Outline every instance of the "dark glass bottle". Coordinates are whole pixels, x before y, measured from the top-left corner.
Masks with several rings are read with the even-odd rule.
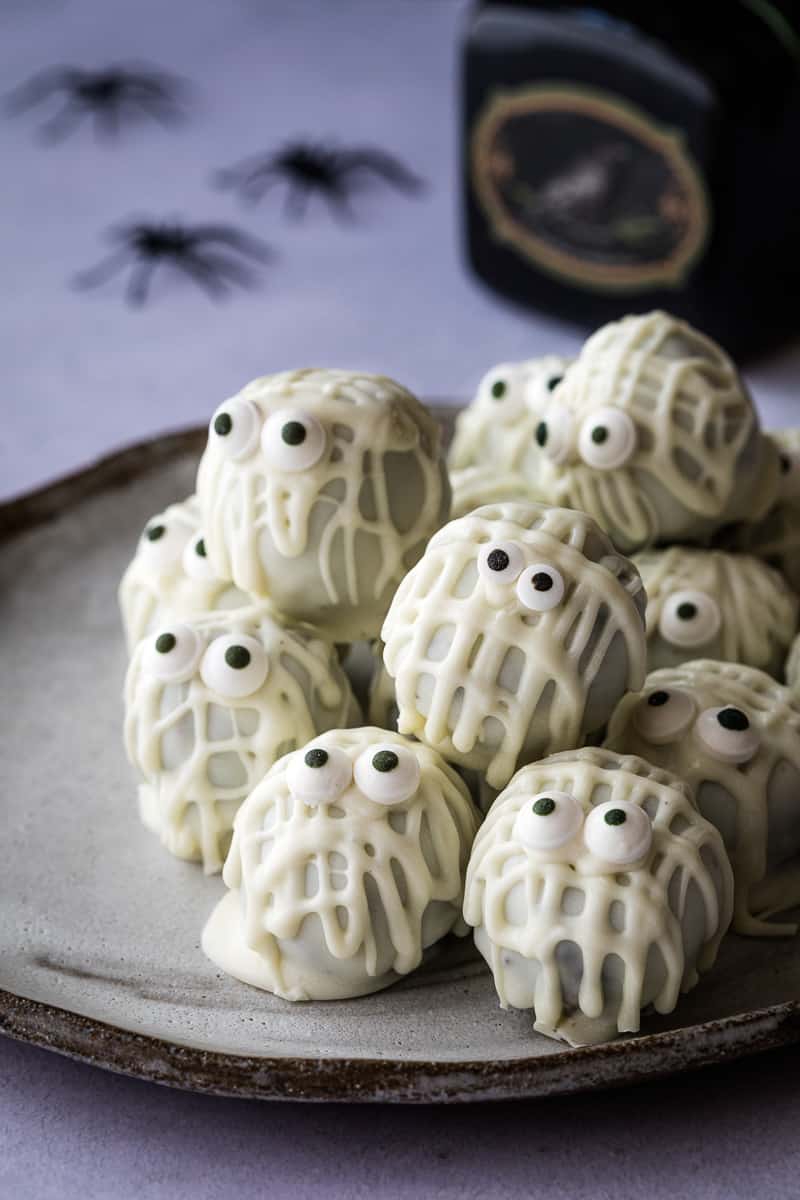
[[[530,306],[592,327],[622,314],[660,307],[681,315],[722,342],[737,358],[762,350],[800,330],[800,6],[793,0],[613,0],[599,6],[517,0],[486,0],[472,8],[463,50],[463,161],[468,255],[474,268],[492,287]]]

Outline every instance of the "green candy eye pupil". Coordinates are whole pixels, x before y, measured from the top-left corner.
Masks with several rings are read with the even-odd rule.
[[[380,751],[372,757],[372,765],[374,769],[382,773],[393,771],[398,766],[399,762],[398,755],[391,751]]]
[[[536,591],[543,592],[551,590],[553,586],[553,578],[545,572],[535,572],[531,580],[533,586]]]
[[[246,668],[249,664],[251,660],[251,655],[245,646],[239,645],[234,645],[229,647],[225,652],[224,658],[227,665],[236,670],[240,670]]]
[[[495,399],[499,399],[503,397],[507,389],[506,383],[502,380],[495,380],[491,386],[491,394]]]
[[[601,425],[593,428],[591,434],[591,438],[594,443],[600,445],[606,442],[609,436],[609,432],[607,427]]]
[[[329,757],[328,753],[324,749],[316,747],[311,749],[305,754],[304,759],[305,764],[312,768],[321,768],[327,764]]]
[[[620,826],[626,823],[627,819],[626,813],[621,809],[612,809],[605,813],[604,819],[605,823],[610,826]]]
[[[744,732],[749,728],[750,724],[749,720],[745,713],[738,709],[733,707],[726,707],[719,712],[717,718],[718,723],[724,728],[731,731],[740,732]]]
[[[176,637],[171,633],[167,632],[158,636],[155,643],[155,648],[158,653],[167,654],[173,650],[177,643]]]
[[[295,446],[300,445],[305,441],[307,434],[306,428],[301,422],[295,421],[289,421],[281,428],[281,436],[283,441],[288,445]]]
[[[230,414],[223,412],[216,417],[214,423],[214,431],[220,436],[224,437],[230,434],[233,427],[233,421]]]
[[[555,388],[561,381],[563,377],[562,375],[555,375],[557,376],[550,377],[547,382],[547,387],[549,391],[553,391]]]
[[[555,810],[556,806],[555,801],[550,797],[539,797],[534,803],[532,807],[534,813],[538,816],[545,816],[549,815]]]
[[[163,537],[166,532],[166,527],[162,524],[158,524],[153,526],[148,527],[145,532],[145,536],[149,541],[154,542]]]
[[[544,447],[546,445],[548,438],[548,428],[546,422],[542,421],[537,426],[535,432],[535,440],[540,447]]]
[[[195,547],[195,551],[198,556],[205,558],[207,553],[206,550],[204,539],[201,538],[196,542]]]
[[[663,690],[658,690],[650,695],[647,702],[650,707],[661,707],[669,701],[669,693]]]
[[[691,620],[695,618],[697,614],[697,606],[690,602],[682,602],[677,609],[677,615],[680,620]]]

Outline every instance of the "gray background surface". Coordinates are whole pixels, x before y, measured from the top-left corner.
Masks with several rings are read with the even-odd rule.
[[[457,34],[465,5],[447,0],[261,0],[137,0],[0,0],[0,86],[4,90],[58,61],[87,68],[140,57],[184,75],[195,86],[193,113],[178,132],[142,125],[111,146],[94,139],[88,122],[58,148],[42,148],[34,134],[50,108],[12,119],[0,115],[0,262],[5,293],[0,316],[0,495],[15,494],[135,438],[204,419],[219,400],[254,375],[292,364],[358,365],[391,373],[426,395],[466,397],[491,362],[577,347],[576,331],[509,307],[468,276],[462,265],[457,228],[455,71]],[[111,1076],[0,1040],[0,1197],[363,1196],[776,1197],[797,1195],[798,1052],[787,1052],[632,1091],[472,1110],[405,1111],[260,1105],[183,1095]],[[279,255],[256,290],[219,305],[177,280],[163,278],[143,312],[125,307],[120,279],[93,293],[75,294],[69,278],[104,255],[103,230],[134,213],[235,222],[274,245]],[[430,184],[424,197],[412,200],[377,187],[356,203],[364,221],[350,227],[335,222],[318,202],[302,226],[285,222],[278,190],[252,211],[207,186],[211,170],[300,134],[382,146],[403,157]],[[797,421],[800,350],[796,344],[747,372],[768,424]]]

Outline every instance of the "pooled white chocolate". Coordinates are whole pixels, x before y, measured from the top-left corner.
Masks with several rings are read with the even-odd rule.
[[[471,404],[459,413],[448,457],[450,468],[456,471],[472,467],[488,467],[503,473],[520,473],[531,484],[535,483],[536,466],[539,460],[535,439],[537,427],[547,407],[551,393],[561,380],[571,360],[553,354],[541,358],[498,364],[485,375]],[[483,503],[508,497],[484,498]]]
[[[334,649],[311,631],[286,627],[256,608],[170,621],[162,629],[144,638],[135,649],[125,682],[125,741],[129,759],[145,779],[138,796],[142,821],[176,857],[202,862],[206,873],[220,871],[230,843],[234,815],[242,801],[276,760],[322,730],[358,722],[361,716]]]
[[[128,649],[132,650],[141,638],[158,627],[169,614],[179,618],[192,614],[239,607],[252,604],[252,600],[230,582],[219,578],[209,560],[201,527],[200,507],[195,495],[172,505],[149,521],[142,534],[135,553],[121,580],[118,596]]]
[[[719,828],[732,861],[736,885],[733,929],[741,934],[768,936],[796,933],[796,924],[770,922],[765,918],[800,903],[800,883],[796,872],[800,862],[800,707],[789,691],[764,672],[738,664],[699,660],[649,674],[642,695],[625,697],[610,722],[607,745],[620,752],[638,754],[679,776],[691,786],[699,811]]]
[[[465,868],[479,819],[463,782],[432,750],[393,733],[371,727],[329,731],[279,761],[249,796],[236,817],[233,841],[222,876],[230,890],[213,912],[203,932],[202,947],[210,959],[230,975],[289,1000],[334,999],[363,995],[381,989],[420,965],[424,951],[450,931],[466,932],[461,916]]]
[[[407,569],[417,561],[430,534],[447,518],[450,492],[437,423],[411,393],[386,377],[348,371],[308,369],[259,378],[220,406],[211,419],[208,443],[199,468],[197,488],[203,513],[208,551],[217,572],[252,594],[266,597],[287,616],[317,625],[330,640],[345,642],[376,636],[394,590]]]
[[[675,546],[666,549],[643,552],[633,557],[648,595],[647,611],[648,665],[650,670],[673,666],[700,657],[743,663],[779,676],[798,621],[798,600],[781,575],[753,556]]]
[[[722,531],[718,543],[724,548],[757,556],[774,568],[780,571],[794,591],[800,594],[800,429],[771,431],[767,436],[773,441],[779,454],[781,475],[778,501],[761,520],[746,520]]]
[[[603,749],[583,749],[559,754],[521,769],[495,801],[475,840],[467,874],[463,916],[475,930],[475,943],[491,968],[502,1008],[534,1009],[536,1031],[577,1044],[603,1041],[617,1033],[638,1031],[641,1011],[651,1005],[660,1013],[672,1012],[678,1000],[712,966],[732,913],[733,881],[720,833],[696,811],[688,788],[675,777],[635,757],[621,757]]]
[[[657,311],[641,316],[630,316],[602,327],[588,341],[553,393],[536,437],[543,451],[534,478],[543,500],[587,512],[606,530],[620,549],[627,552],[661,542],[703,541],[724,524],[743,518],[754,520],[765,514],[776,498],[779,484],[779,462],[775,445],[761,433],[753,403],[733,363],[717,345],[678,319]]]
[[[616,552],[607,536],[583,513],[532,504],[487,506],[448,524],[432,538],[421,560],[400,585],[383,626],[384,664],[395,682],[400,732],[417,736],[448,759],[483,772],[490,787],[503,788],[519,765],[556,750],[575,746],[602,728],[625,690],[640,688],[645,675],[644,594],[636,567]]]
[[[451,519],[466,515],[483,505],[507,502],[524,503],[530,501],[538,502],[540,498],[534,485],[530,484],[521,474],[498,469],[493,466],[476,466],[458,470],[450,470],[450,479],[452,491]]]

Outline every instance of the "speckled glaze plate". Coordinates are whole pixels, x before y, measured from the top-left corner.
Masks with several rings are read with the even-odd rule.
[[[0,831],[0,1029],[14,1037],[117,1071],[168,1085],[222,1095],[343,1101],[447,1102],[521,1097],[592,1089],[669,1073],[800,1040],[800,940],[727,940],[714,970],[669,1018],[645,1018],[641,1035],[590,1048],[569,1049],[533,1033],[527,1015],[502,1013],[496,1004],[491,978],[466,941],[446,943],[426,967],[384,993],[350,1002],[291,1005],[221,975],[199,950],[200,930],[224,885],[168,855],[138,822],[133,776],[121,746],[121,687],[126,659],[114,592],[143,525],[156,510],[190,492],[204,433],[198,429],[127,449],[76,475],[0,508],[0,657],[3,685],[0,736],[4,815]]]

